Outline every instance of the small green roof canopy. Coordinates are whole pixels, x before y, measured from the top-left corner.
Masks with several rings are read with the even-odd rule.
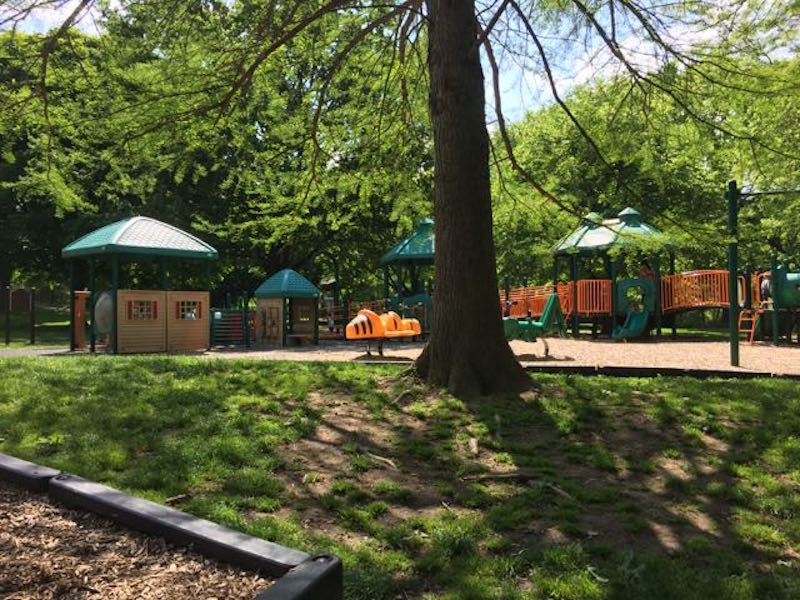
[[[612,246],[627,244],[633,241],[635,236],[652,238],[663,246],[670,247],[675,246],[673,242],[664,238],[662,233],[650,225],[642,221],[640,213],[632,208],[628,207],[619,213],[617,218],[604,220],[599,214],[593,212],[586,215],[581,221],[579,227],[556,244],[552,249],[553,255],[560,256],[577,254],[582,255],[601,254],[609,250]]]
[[[284,269],[273,275],[263,282],[256,290],[254,294],[255,298],[315,298],[320,296],[320,290],[307,279],[292,269]]]
[[[216,260],[218,256],[216,249],[196,237],[173,226],[148,217],[137,216],[119,221],[105,226],[85,235],[62,249],[62,257],[69,258],[109,255],[156,256]]]
[[[418,221],[415,231],[409,236],[398,243],[381,257],[380,262],[384,265],[393,263],[410,262],[416,262],[432,264],[434,257],[435,245],[434,222],[427,217]]]

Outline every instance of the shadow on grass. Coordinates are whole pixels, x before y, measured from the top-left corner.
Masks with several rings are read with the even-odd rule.
[[[280,543],[309,550],[337,552],[345,560],[348,598],[746,598],[797,598],[800,495],[800,385],[785,381],[699,381],[686,378],[634,379],[536,376],[540,390],[516,396],[461,400],[398,377],[399,367],[352,364],[277,363],[166,357],[72,357],[68,360],[6,360],[0,371],[0,450],[94,479]]]

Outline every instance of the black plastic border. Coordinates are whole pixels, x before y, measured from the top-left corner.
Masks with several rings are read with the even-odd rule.
[[[54,469],[16,458],[12,456],[0,453],[0,479],[12,482],[29,491],[43,493],[47,492],[50,480],[60,474],[59,470]]]
[[[524,365],[524,370],[533,373],[542,373],[591,376],[600,375],[615,377],[655,377],[659,376],[680,377],[691,377],[701,379],[715,378],[726,379],[741,379],[748,380],[762,378],[777,378],[793,380],[800,380],[800,375],[775,373],[760,371],[745,371],[666,367],[591,366],[587,365]]]
[[[337,557],[329,555],[317,555],[298,565],[268,588],[256,596],[253,600],[343,600],[343,570],[341,562]]]
[[[343,600],[343,568],[339,558],[331,555],[312,556],[302,551],[286,547],[230,529],[220,525],[156,503],[121,492],[113,488],[0,453],[0,479],[9,481],[31,491],[45,493],[54,501],[67,506],[97,513],[125,526],[161,537],[177,545],[188,546],[203,555],[250,570],[258,571],[277,578],[270,586],[255,597],[260,600]]]

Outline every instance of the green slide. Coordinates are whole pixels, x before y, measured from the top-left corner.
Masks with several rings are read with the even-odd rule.
[[[624,324],[620,327],[615,327],[612,337],[615,340],[634,338],[643,334],[647,330],[650,314],[648,311],[635,312],[631,311],[627,313]]]
[[[505,335],[507,340],[520,339],[532,342],[546,333],[557,332],[562,335],[566,333],[566,325],[557,294],[553,292],[549,297],[539,321],[531,319],[503,318]]]

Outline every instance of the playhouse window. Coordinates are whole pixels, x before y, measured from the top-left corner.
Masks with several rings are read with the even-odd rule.
[[[200,319],[200,302],[196,301],[190,301],[179,301],[176,306],[177,310],[177,318],[180,320],[196,320]]]
[[[137,300],[128,302],[128,320],[152,320],[157,318],[157,306],[155,301],[145,300]]]

